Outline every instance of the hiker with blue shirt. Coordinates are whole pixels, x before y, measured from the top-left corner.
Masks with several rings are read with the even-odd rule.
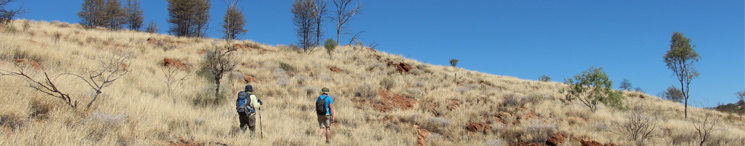
[[[236,109],[238,113],[239,117],[239,121],[240,125],[239,126],[242,131],[245,132],[247,127],[251,132],[252,135],[255,131],[256,119],[255,117],[257,110],[260,110],[260,107],[263,103],[254,95],[251,93],[254,91],[251,85],[245,85],[245,91],[238,92],[238,98],[236,102]]]
[[[325,130],[326,139],[326,143],[329,143],[330,131],[331,123],[335,122],[334,121],[334,114],[333,101],[332,99],[329,95],[328,97],[329,89],[325,87],[323,88],[322,89],[322,95],[317,98],[316,103],[316,111],[318,118],[318,122],[320,126],[319,136],[320,135],[322,135]]]

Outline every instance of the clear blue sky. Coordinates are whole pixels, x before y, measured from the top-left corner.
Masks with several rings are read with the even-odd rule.
[[[656,95],[672,85],[680,85],[663,62],[662,57],[669,48],[671,35],[676,31],[681,32],[691,39],[702,59],[694,65],[702,75],[692,81],[690,105],[711,107],[721,103],[737,102],[734,93],[745,89],[745,3],[741,0],[696,1],[688,0],[656,0],[606,1],[588,0],[566,1],[543,0],[509,1],[477,0],[451,1],[435,0],[363,0],[364,7],[361,14],[354,17],[350,24],[352,31],[367,31],[359,37],[366,45],[374,41],[380,46],[376,49],[432,64],[449,65],[448,61],[453,58],[460,59],[458,67],[499,75],[512,76],[524,79],[535,80],[542,75],[547,75],[554,81],[560,82],[593,66],[602,67],[610,75],[615,87],[626,77],[634,87],[640,87],[649,94]],[[297,39],[292,22],[291,6],[292,0],[243,0],[238,5],[246,16],[248,33],[240,38],[273,45],[295,43]],[[30,11],[20,17],[24,19],[78,23],[80,19],[76,14],[81,8],[82,0],[21,0],[10,4],[5,8],[15,8],[22,6]],[[167,33],[167,2],[163,0],[141,0],[146,22],[155,21],[160,27],[161,33]],[[225,1],[212,0],[211,17],[209,37],[221,38],[219,31],[225,10]],[[329,22],[326,28],[326,38],[335,38],[334,25]],[[350,36],[342,36],[344,45]]]

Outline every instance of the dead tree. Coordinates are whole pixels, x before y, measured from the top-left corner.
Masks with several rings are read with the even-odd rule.
[[[341,33],[348,34],[346,30],[348,27],[344,25],[346,24],[350,21],[353,16],[357,14],[360,14],[360,10],[363,6],[361,4],[351,9],[348,9],[349,5],[350,3],[351,5],[351,0],[333,0],[336,10],[333,15],[332,20],[333,20],[337,22],[337,30],[336,28],[337,34],[337,43],[340,42],[340,37]]]
[[[63,102],[73,109],[77,109],[77,101],[73,101],[69,95],[58,88],[53,81],[46,72],[43,72],[44,78],[40,81],[26,73],[23,67],[16,63],[15,65],[16,71],[0,71],[0,75],[7,75],[16,76],[20,77],[24,79],[28,82],[30,87],[38,91],[59,99],[63,100]]]
[[[694,122],[694,125],[693,125],[697,132],[700,143],[699,142],[700,146],[703,146],[704,144],[714,131],[716,131],[715,127],[717,127],[720,121],[711,113],[706,113],[703,119],[698,121]]]
[[[115,81],[129,72],[125,67],[129,60],[129,54],[114,54],[114,55],[101,58],[99,67],[93,70],[88,70],[86,76],[77,74],[67,73],[59,75],[71,75],[80,78],[90,86],[95,92],[94,96],[86,106],[86,110],[88,110],[102,92],[102,89],[111,85]],[[0,72],[0,74],[18,76],[29,82],[31,88],[51,96],[61,99],[69,106],[74,109],[77,109],[77,101],[73,100],[68,94],[60,90],[58,87],[50,77],[46,71],[44,71],[44,79],[40,81],[25,72],[23,67],[22,67],[17,63],[15,64],[17,71],[13,72]]]
[[[207,64],[210,69],[213,78],[216,85],[215,94],[215,98],[218,99],[219,97],[220,82],[224,74],[228,73],[234,70],[236,64],[232,57],[233,53],[236,49],[231,46],[227,45],[222,49],[219,47],[215,47],[212,52],[207,55]]]
[[[99,62],[99,67],[93,70],[88,70],[86,76],[77,74],[69,74],[79,78],[86,82],[89,87],[95,91],[95,93],[91,101],[85,106],[87,111],[97,99],[102,92],[103,88],[110,86],[113,82],[122,77],[130,71],[124,67],[129,61],[129,54],[121,54],[115,54],[110,56],[106,56],[102,58]]]

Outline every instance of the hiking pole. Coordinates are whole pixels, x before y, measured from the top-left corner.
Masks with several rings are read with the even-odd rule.
[[[262,119],[264,118],[262,118],[260,113],[261,109],[259,107],[259,111],[260,123],[260,135],[263,140],[263,125],[262,127],[263,124]]]

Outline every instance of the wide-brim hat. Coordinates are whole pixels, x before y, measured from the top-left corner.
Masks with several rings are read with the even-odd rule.
[[[252,87],[252,85],[246,85],[245,87],[245,91],[252,92],[254,91]]]

